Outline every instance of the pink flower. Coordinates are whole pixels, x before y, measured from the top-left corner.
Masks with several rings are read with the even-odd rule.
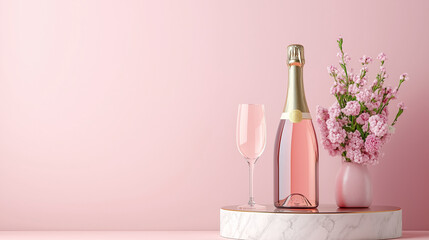
[[[341,111],[341,109],[338,103],[339,102],[335,102],[329,109],[329,117],[334,119],[340,115]]]
[[[346,53],[344,55],[344,61],[345,63],[349,63],[351,61],[351,57]]]
[[[317,119],[317,122],[319,125],[320,130],[322,139],[326,139],[329,133],[329,131],[326,124],[326,121],[325,121],[321,119]]]
[[[349,93],[354,94],[358,93],[360,89],[356,84],[351,84],[348,89]]]
[[[328,118],[330,119],[326,120],[326,124],[329,131],[339,131],[339,130],[341,127],[337,121],[333,118]]]
[[[400,80],[403,81],[408,81],[409,79],[408,74],[406,73],[404,73],[400,75]]]
[[[389,86],[390,87],[386,87],[385,90],[386,97],[384,98],[389,99],[396,99],[396,95],[397,93],[396,89],[393,89],[393,88]]]
[[[381,105],[383,98],[384,94],[384,90],[380,90],[373,93],[372,94],[371,98],[371,102],[367,104],[366,105],[368,109],[373,110],[378,109]]]
[[[340,154],[343,150],[343,148],[339,145],[341,144],[333,144],[333,143],[329,141],[330,140],[326,138],[322,140],[322,143],[323,145],[328,151],[331,156],[336,156]]]
[[[383,137],[388,131],[388,126],[387,121],[385,117],[381,115],[374,115],[370,117],[368,121],[370,125],[370,131],[378,137]]]
[[[335,156],[334,148],[333,150],[332,144],[327,138],[323,138],[322,141],[322,143],[325,149],[328,150],[328,151],[331,156]]]
[[[380,70],[382,73],[386,73],[386,69],[383,65],[382,67],[381,65]]]
[[[378,153],[380,152],[376,152],[372,154],[369,154],[368,152],[369,157],[368,161],[364,164],[367,165],[374,165],[378,164],[379,161],[378,160],[381,156],[382,158],[382,154]]]
[[[368,126],[369,128],[368,123],[364,123],[366,124],[362,125],[362,130],[365,132],[369,131],[368,130]]]
[[[357,79],[355,83],[359,85],[359,88],[361,88],[366,85],[367,81],[367,76],[362,77],[364,78],[359,78],[358,81]]]
[[[352,80],[350,81],[355,82],[359,80],[360,78],[360,76],[351,72],[350,71],[348,78],[349,76],[349,80]]]
[[[348,148],[356,150],[360,150],[364,145],[364,140],[363,140],[359,131],[353,131],[355,132],[350,132],[347,134],[348,138],[348,140],[347,144]]]
[[[371,102],[373,101],[365,103],[365,106],[371,111],[376,111],[378,109],[380,105],[380,101]]]
[[[353,162],[360,164],[366,165],[370,163],[370,158],[369,154],[361,151],[362,150],[346,148],[347,154],[346,152],[346,157],[350,159]]]
[[[361,157],[361,152],[360,150],[348,149],[347,150],[346,157],[350,159],[352,162],[361,163],[360,159]]]
[[[378,60],[382,61],[386,61],[387,59],[386,54],[382,52],[383,53],[380,53],[377,57]]]
[[[365,112],[361,114],[356,120],[357,123],[361,125],[367,125],[367,123],[369,119],[370,115],[367,113]]]
[[[378,152],[381,145],[381,140],[376,136],[377,135],[371,134],[366,138],[365,143],[365,150],[369,153],[373,153]]]
[[[360,102],[365,103],[370,102],[372,94],[371,90],[365,89],[361,91],[356,95],[356,99]]]
[[[368,56],[364,55],[360,58],[359,62],[360,61],[362,65],[366,65],[372,62],[372,58]]]
[[[346,117],[342,118],[338,118],[337,120],[340,125],[340,126],[344,126],[350,123],[349,119]]]
[[[399,102],[398,104],[398,108],[403,109],[403,110],[407,109],[407,108],[403,102]]]
[[[350,101],[349,103],[348,101],[346,107],[342,109],[342,112],[347,115],[351,116],[355,116],[359,115],[360,111],[360,105],[358,101]]]
[[[326,122],[327,127],[329,131],[328,138],[332,143],[339,143],[337,144],[343,143],[347,134],[346,132],[335,119],[329,118]]]
[[[376,101],[381,101],[383,97],[384,92],[383,91],[377,92],[378,91],[371,93],[371,99],[375,100]]]
[[[344,130],[340,130],[342,131],[336,132],[330,131],[328,137],[329,140],[333,143],[343,143],[346,135],[346,131]]]
[[[346,89],[344,85],[345,84],[339,83],[338,84],[331,87],[330,92],[333,95],[339,94],[342,95],[346,93]]]
[[[329,155],[333,156],[337,156],[337,155],[341,154],[343,148],[339,145],[341,144],[333,143],[326,138],[323,138],[322,141],[322,143],[326,150],[328,150],[329,154]]]
[[[346,53],[342,54],[343,53],[339,52],[338,51],[337,56],[339,59],[340,57],[339,61],[342,65],[344,59],[344,63],[347,63],[351,61],[351,60],[350,56]]]
[[[336,76],[338,74],[338,70],[335,66],[331,65],[327,67],[328,73],[332,76]]]
[[[327,109],[320,106],[317,106],[317,119],[322,119],[320,120],[326,121],[329,117],[328,111]]]

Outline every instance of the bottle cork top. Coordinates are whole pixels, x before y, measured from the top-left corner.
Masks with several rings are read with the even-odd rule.
[[[288,65],[304,65],[305,61],[304,54],[304,48],[302,45],[298,44],[292,44],[287,47],[288,57]]]

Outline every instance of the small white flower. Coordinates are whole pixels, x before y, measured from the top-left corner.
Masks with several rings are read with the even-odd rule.
[[[394,126],[389,126],[388,130],[389,128],[389,133],[394,134],[396,129]]]

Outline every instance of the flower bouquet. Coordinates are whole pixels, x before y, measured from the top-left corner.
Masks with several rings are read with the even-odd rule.
[[[365,55],[360,58],[361,68],[358,73],[354,73],[347,65],[351,59],[349,55],[343,51],[343,39],[341,36],[337,41],[340,52],[338,53],[340,70],[332,65],[328,67],[328,73],[333,78],[334,83],[331,89],[331,93],[336,99],[335,103],[328,109],[318,106],[317,113],[317,121],[320,128],[322,141],[324,148],[328,150],[331,156],[341,156],[344,162],[349,163],[355,163],[362,166],[377,164],[381,156],[381,147],[387,142],[394,131],[394,127],[405,108],[401,101],[398,105],[398,110],[392,123],[388,123],[388,107],[392,100],[395,100],[402,83],[408,80],[408,75],[405,73],[399,76],[399,83],[397,87],[393,88],[389,86],[385,87],[384,83],[388,76],[385,65],[387,59],[385,53],[380,53],[377,58],[380,62],[380,69],[376,76],[376,78],[371,84],[367,84],[369,71],[368,66],[374,60],[370,57]],[[338,190],[344,195],[344,191],[338,188],[343,188],[344,181],[340,187],[339,185],[341,171],[337,178],[337,204],[339,203]],[[352,205],[369,205],[367,200],[367,204],[338,204],[343,206]],[[372,198],[372,193],[367,193],[367,198]],[[367,189],[363,192],[369,192]]]

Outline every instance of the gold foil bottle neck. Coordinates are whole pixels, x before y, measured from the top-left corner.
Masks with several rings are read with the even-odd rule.
[[[291,65],[297,65],[301,66],[304,65],[305,61],[304,54],[304,48],[302,45],[298,44],[292,44],[287,47],[287,51],[288,63],[289,67]]]
[[[293,44],[288,46],[287,50],[288,62],[289,77],[288,82],[288,88],[286,102],[284,109],[284,113],[287,113],[288,118],[293,121],[299,122],[304,116],[309,117],[309,111],[307,103],[305,97],[303,81],[303,66],[305,62],[304,53],[304,46],[297,44]]]

